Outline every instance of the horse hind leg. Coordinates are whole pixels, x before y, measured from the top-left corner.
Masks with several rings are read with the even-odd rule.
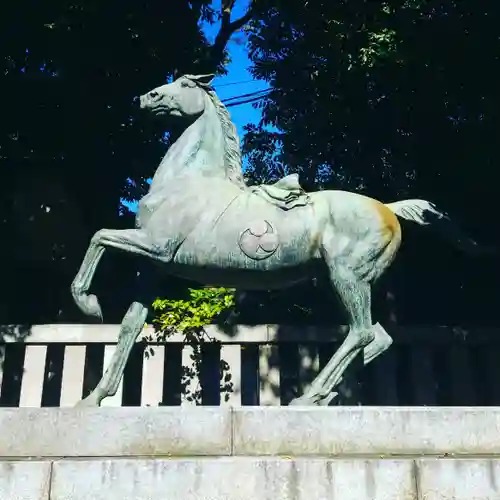
[[[369,278],[372,283],[378,279],[390,265],[393,261],[400,246],[401,242],[401,233],[398,224],[389,243],[376,261]],[[371,362],[377,357],[387,350],[393,344],[393,339],[379,323],[373,324],[374,339],[365,348],[363,354],[365,366]]]
[[[377,357],[387,350],[391,346],[393,342],[392,338],[380,324],[381,323],[375,323],[372,328],[374,335],[374,339],[365,347],[363,352],[364,364],[365,366],[371,362]]]
[[[372,341],[367,344],[363,351],[363,363],[365,367],[376,358],[385,352],[393,343],[393,339],[378,322],[372,326],[372,330],[374,337]],[[336,393],[332,393],[331,401],[336,395]],[[338,383],[340,383],[342,379],[339,379]]]
[[[293,400],[289,405],[312,405],[327,406],[336,394],[333,389],[340,382],[345,371],[360,351],[373,341],[375,337],[372,326],[371,313],[371,288],[369,283],[358,279],[352,273],[346,272],[339,276],[338,267],[335,271],[331,270],[331,281],[348,315],[349,333],[344,341],[323,369],[314,380],[311,385],[302,396]]]
[[[364,361],[365,365],[387,350],[392,343],[392,339],[379,323],[372,325],[371,308],[371,285],[385,270],[390,264],[394,258],[401,241],[399,225],[396,218],[396,223],[390,232],[390,237],[384,245],[377,232],[374,241],[368,246],[369,251],[364,250],[367,246],[345,248],[341,255],[329,255],[324,247],[324,254],[329,262],[330,280],[341,301],[348,316],[349,332],[343,343],[314,381],[304,395],[294,400],[289,404],[298,405],[302,404],[327,406],[336,395],[333,389],[342,379],[343,374],[359,352],[363,350]]]

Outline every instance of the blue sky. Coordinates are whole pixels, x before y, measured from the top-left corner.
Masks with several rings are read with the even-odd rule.
[[[223,100],[228,98],[261,90],[269,87],[266,82],[259,80],[254,80],[249,72],[250,62],[247,56],[245,35],[241,32],[234,34],[228,45],[231,61],[227,68],[227,75],[215,78],[214,83],[218,96]],[[251,103],[248,103],[228,108],[233,121],[237,127],[241,139],[243,136],[243,126],[249,123],[258,123],[261,116],[260,110],[253,107]],[[237,0],[233,12],[234,18],[238,18],[245,13],[250,0]],[[219,29],[219,23],[212,25],[204,24],[202,27],[209,41],[212,42]],[[136,203],[121,202],[132,210],[135,211],[136,207]],[[220,0],[214,0],[213,5],[214,9],[220,12]]]

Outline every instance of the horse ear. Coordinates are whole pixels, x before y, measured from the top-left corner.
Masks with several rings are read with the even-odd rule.
[[[193,81],[194,80],[201,84],[206,86],[210,86],[215,76],[214,74],[208,74],[204,75],[197,75],[193,77]]]

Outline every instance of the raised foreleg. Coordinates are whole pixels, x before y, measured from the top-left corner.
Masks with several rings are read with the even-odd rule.
[[[102,313],[97,296],[88,293],[95,272],[106,247],[113,248],[126,252],[146,257],[156,260],[169,257],[165,255],[165,247],[161,248],[155,245],[147,233],[139,229],[118,230],[102,229],[95,233],[92,239],[79,270],[71,285],[71,291],[75,302],[80,309],[87,315],[96,317],[102,320]]]

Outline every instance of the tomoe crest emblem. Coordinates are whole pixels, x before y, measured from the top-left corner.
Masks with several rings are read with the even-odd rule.
[[[279,245],[279,239],[277,231],[273,227],[267,220],[260,220],[254,222],[244,231],[241,234],[238,241],[239,247],[246,256],[254,260],[263,260],[273,255],[276,251]]]

